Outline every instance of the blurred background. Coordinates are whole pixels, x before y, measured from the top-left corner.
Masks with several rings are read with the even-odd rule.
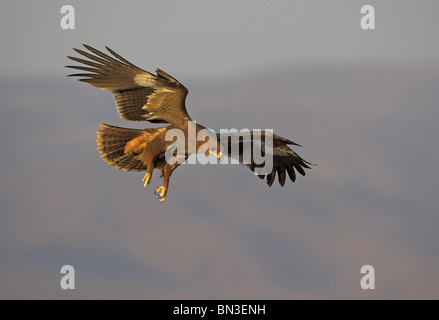
[[[439,217],[438,124],[439,114],[439,3],[435,1],[367,1],[375,7],[376,30],[361,30],[360,25],[362,1],[121,1],[69,1],[75,10],[75,31],[60,28],[62,2],[56,1],[2,1],[0,5],[1,60],[0,65],[0,145],[1,149],[0,186],[0,299],[439,299]],[[238,165],[185,165],[174,172],[166,203],[155,200],[152,189],[162,184],[156,173],[146,191],[141,184],[142,173],[125,173],[108,166],[96,152],[95,137],[100,122],[135,128],[153,126],[148,123],[132,123],[119,119],[111,94],[66,77],[73,47],[80,47],[83,42],[103,51],[105,44],[139,67],[153,72],[157,66],[171,74],[189,88],[188,111],[195,120],[213,129],[230,128],[269,129],[304,146],[294,150],[317,166],[282,189],[276,182],[270,189],[246,168]],[[69,264],[76,269],[76,290],[61,290],[61,266]],[[361,290],[361,266],[372,265],[376,271],[375,290]]]

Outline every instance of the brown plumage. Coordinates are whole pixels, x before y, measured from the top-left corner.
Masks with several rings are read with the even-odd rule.
[[[268,187],[271,187],[275,179],[277,172],[279,184],[283,187],[286,181],[286,172],[293,183],[296,179],[295,170],[304,176],[305,174],[304,168],[310,169],[309,165],[313,165],[305,160],[287,146],[292,145],[301,146],[292,141],[279,136],[270,132],[261,131],[262,146],[257,150],[263,154],[267,151],[265,143],[270,137],[272,140],[272,145],[269,146],[272,148],[272,155],[273,165],[270,171],[263,170],[262,174],[258,171],[258,176],[262,179],[266,178]],[[222,146],[226,156],[233,157],[232,152],[233,148],[237,148],[238,152],[236,158],[237,162],[244,164],[244,140],[249,141],[251,149],[254,149],[254,136],[255,132],[249,131],[248,133],[230,134],[218,134],[218,140],[227,142]],[[260,165],[255,162],[254,154],[252,152],[250,160],[245,163],[246,166],[255,173],[256,168],[262,168],[264,164]],[[233,139],[234,136],[238,137],[240,139]]]
[[[67,57],[80,64],[66,67],[86,72],[69,75],[81,77],[79,80],[113,93],[118,112],[122,119],[133,121],[148,121],[152,123],[165,123],[170,125],[159,128],[148,128],[143,130],[123,128],[102,124],[97,133],[97,145],[103,159],[112,166],[118,169],[126,171],[147,171],[142,181],[145,181],[145,188],[149,183],[154,169],[158,169],[164,178],[163,185],[156,189],[155,194],[162,202],[166,198],[170,177],[181,161],[173,164],[167,163],[165,154],[173,142],[165,139],[167,133],[174,129],[179,129],[184,133],[186,140],[183,153],[179,154],[174,150],[174,155],[184,160],[192,153],[197,153],[199,149],[205,142],[196,140],[194,151],[188,146],[189,128],[192,124],[191,119],[186,110],[185,101],[188,91],[179,81],[158,68],[155,75],[137,67],[106,46],[106,48],[112,56],[103,53],[87,45],[83,45],[89,52],[78,49],[73,50],[90,60],[74,57]],[[271,187],[277,171],[280,185],[284,185],[287,172],[293,183],[296,177],[295,170],[305,176],[304,168],[309,168],[308,163],[299,156],[286,145],[291,144],[298,145],[291,141],[275,135],[270,135],[273,139],[273,169],[269,172],[258,172],[261,178],[267,177],[267,184]],[[231,156],[232,142],[224,146],[220,144],[224,137],[218,134],[213,141],[208,143],[208,148],[204,153],[213,154],[220,158],[221,154],[220,150],[225,150],[228,156]],[[252,158],[250,163],[245,163],[252,171],[261,166],[256,165]],[[195,129],[196,134],[206,128],[196,123]],[[266,146],[263,141],[260,148],[264,153]],[[243,163],[242,152],[240,152],[238,162]],[[253,131],[248,134],[253,144]]]

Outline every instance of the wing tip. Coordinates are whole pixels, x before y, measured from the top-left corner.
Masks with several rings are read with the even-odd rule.
[[[289,145],[295,145],[293,146],[303,147],[303,146],[299,144],[288,139],[284,139],[286,140],[284,142]]]
[[[317,164],[308,162],[308,161],[302,159],[302,161],[303,161],[305,165],[304,167],[309,169],[313,169],[307,165],[316,166],[317,166]]]
[[[95,49],[90,46],[84,43],[82,43],[83,47],[84,47],[89,50],[92,51],[89,49]]]

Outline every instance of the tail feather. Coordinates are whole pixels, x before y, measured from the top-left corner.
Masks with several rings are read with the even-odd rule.
[[[127,143],[133,139],[144,134],[143,130],[122,128],[101,123],[100,128],[97,132],[97,148],[100,153],[102,158],[110,165],[118,169],[125,171],[142,171],[146,170],[146,167],[140,159],[140,156],[134,152],[130,152],[126,154],[124,150]]]

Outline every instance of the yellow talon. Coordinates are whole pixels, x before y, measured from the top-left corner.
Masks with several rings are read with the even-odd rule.
[[[157,188],[156,189],[154,193],[155,195],[159,200],[160,201],[165,201],[167,192],[167,188],[163,187],[165,186],[161,186]]]
[[[144,184],[145,189],[149,183],[151,178],[151,174],[147,173],[146,173],[142,180],[142,182],[144,181],[145,183]]]

